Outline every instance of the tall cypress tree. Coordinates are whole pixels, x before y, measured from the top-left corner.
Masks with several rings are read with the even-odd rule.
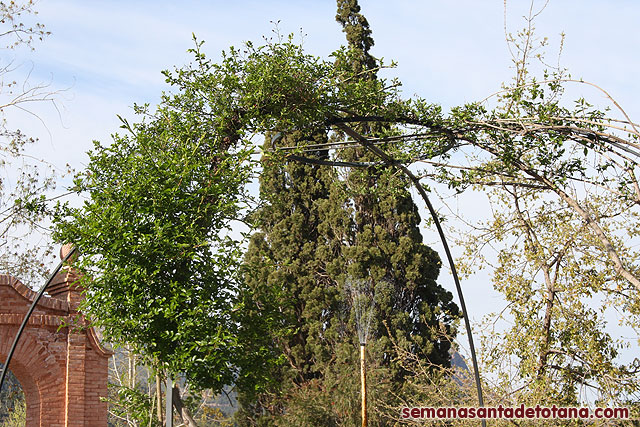
[[[390,359],[391,348],[384,337],[390,333],[391,337],[436,365],[449,365],[450,342],[442,337],[442,332],[451,337],[456,333],[451,330],[451,322],[458,317],[458,308],[452,301],[452,295],[436,283],[441,261],[432,249],[423,244],[419,228],[420,216],[409,192],[410,182],[387,168],[368,168],[363,170],[352,170],[347,179],[356,213],[354,218],[355,232],[354,244],[345,250],[345,256],[354,261],[350,265],[352,275],[368,274],[371,280],[387,282],[389,288],[376,296],[376,329],[385,359]],[[378,63],[369,51],[374,44],[368,22],[362,14],[357,0],[337,0],[338,9],[336,19],[342,26],[348,42],[352,60],[351,67],[363,79],[375,79]],[[370,137],[378,137],[390,134],[394,130],[379,124],[370,126],[365,123],[357,127],[358,132]],[[347,160],[373,161],[379,159],[361,148],[343,151],[342,157]],[[394,369],[396,380],[400,380],[404,372],[400,369]]]
[[[357,0],[337,0],[337,9],[336,20],[343,28],[347,41],[349,49],[354,53],[353,60],[351,64],[352,68],[358,73],[365,71],[371,71],[377,67],[377,62],[374,57],[370,55],[369,50],[373,47],[374,43],[368,21],[360,12],[361,10]],[[368,74],[373,77],[376,74]]]
[[[346,317],[340,315],[343,304],[336,278],[340,271],[341,247],[345,232],[349,227],[349,217],[332,190],[335,174],[333,170],[325,166],[310,165],[294,161],[278,161],[265,156],[262,160],[263,169],[260,178],[260,197],[264,205],[253,214],[254,224],[261,230],[252,236],[245,259],[247,270],[246,281],[261,309],[279,320],[281,328],[270,331],[275,349],[282,355],[282,365],[270,373],[275,379],[274,388],[255,396],[241,396],[242,410],[238,417],[241,423],[264,425],[288,423],[282,419],[285,413],[291,414],[291,398],[300,389],[322,381],[324,368],[334,360],[333,345],[343,339]],[[294,131],[275,141],[275,145],[290,146],[302,143],[326,143],[326,135],[318,133],[307,137],[299,131]],[[325,416],[317,414],[310,416],[319,425],[332,425]],[[328,151],[320,150],[308,156],[320,160],[328,160]],[[272,141],[273,134],[265,137],[265,152],[273,148]]]
[[[237,418],[243,425],[359,425],[359,342],[354,320],[355,312],[346,284],[364,280],[374,291],[374,312],[368,356],[370,384],[369,401],[394,405],[394,397],[402,393],[403,377],[408,374],[395,360],[394,342],[437,365],[448,365],[450,344],[442,335],[453,335],[451,325],[458,312],[451,295],[436,283],[440,265],[438,255],[423,243],[419,228],[420,216],[408,190],[409,183],[383,167],[349,171],[341,176],[331,167],[264,158],[260,180],[260,194],[263,204],[253,217],[258,232],[252,237],[245,259],[247,269],[246,282],[253,291],[259,307],[282,327],[269,330],[275,351],[282,355],[282,364],[270,373],[275,379],[273,388],[256,395],[240,397],[243,407]],[[375,79],[376,60],[368,53],[373,44],[369,25],[356,0],[338,0],[337,21],[342,25],[347,37],[350,63],[339,65],[349,67],[362,79]],[[296,130],[275,141],[279,146],[294,146],[327,142],[328,136],[322,133],[308,135]],[[374,157],[362,149],[349,149],[335,155],[345,160],[372,161]],[[393,131],[382,127],[359,126],[358,131],[371,136]],[[384,418],[375,412],[370,415],[370,425],[386,425]],[[327,149],[305,155],[320,160],[330,159]],[[272,148],[272,135],[266,135],[265,146]]]

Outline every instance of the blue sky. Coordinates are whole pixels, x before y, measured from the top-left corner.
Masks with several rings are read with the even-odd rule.
[[[117,127],[116,114],[127,116],[133,103],[156,102],[165,86],[160,71],[189,61],[187,49],[193,46],[192,33],[206,42],[205,52],[215,58],[230,45],[238,46],[248,39],[259,43],[263,36],[271,37],[276,20],[282,33],[305,34],[304,45],[312,53],[325,56],[343,43],[343,35],[334,20],[335,6],[333,1],[188,1],[179,3],[168,1],[101,1],[43,0],[37,4],[39,19],[53,33],[33,53],[15,52],[16,63],[23,63],[22,72],[34,66],[30,82],[51,81],[51,88],[68,90],[58,100],[61,116],[46,108],[38,110],[52,136],[29,117],[15,118],[16,122],[50,142],[53,157],[64,151],[68,160],[80,162],[92,139],[106,140]],[[501,82],[511,78],[510,57],[504,38],[504,2],[499,0],[466,1],[398,1],[391,8],[387,0],[362,1],[363,11],[370,22],[375,40],[374,55],[399,62],[398,68],[386,74],[402,78],[405,95],[417,94],[446,108],[483,98],[498,89]],[[549,60],[555,61],[560,31],[567,33],[562,62],[575,76],[598,83],[608,90],[637,118],[640,111],[634,95],[638,93],[636,49],[640,41],[640,32],[637,28],[640,6],[632,1],[553,0],[537,21],[538,34],[550,37]],[[522,16],[528,12],[528,1],[507,1],[507,22],[510,32],[523,26]],[[601,95],[583,88],[579,90],[599,102]]]
[[[45,157],[62,168],[66,162],[81,170],[92,140],[109,141],[109,135],[119,130],[116,114],[132,118],[132,103],[157,103],[161,91],[167,89],[160,71],[190,61],[186,50],[193,46],[192,32],[205,42],[204,52],[216,59],[222,50],[249,40],[259,43],[263,36],[271,37],[276,20],[282,34],[304,34],[304,46],[313,54],[325,56],[345,42],[339,27],[334,21],[335,4],[332,0],[280,1],[116,1],[43,0],[37,3],[38,21],[44,23],[52,33],[44,42],[35,45],[36,51],[1,51],[3,61],[13,59],[22,66],[16,71],[18,78],[31,70],[30,83],[50,82],[51,90],[65,89],[56,99],[57,110],[50,105],[34,105],[32,109],[42,120],[17,112],[7,112],[10,123],[41,139],[31,152],[38,157]],[[370,22],[375,43],[373,55],[398,62],[398,68],[386,73],[401,78],[406,96],[417,94],[446,108],[484,98],[499,89],[501,82],[511,79],[510,57],[505,40],[505,2],[501,0],[433,0],[413,1],[361,0],[363,12]],[[636,121],[640,119],[638,61],[640,2],[632,0],[552,0],[536,22],[538,35],[550,37],[549,60],[555,62],[561,31],[566,33],[561,64],[569,69],[573,77],[592,81],[609,91]],[[501,306],[500,297],[493,292],[485,274],[465,284],[469,307],[475,319]],[[524,25],[523,15],[528,13],[529,1],[506,1],[507,30],[514,32]],[[486,210],[478,208],[484,201],[476,193],[457,205],[465,215],[473,219]],[[571,92],[605,106],[605,98],[593,88],[577,85]],[[447,272],[443,270],[443,281],[451,289]]]

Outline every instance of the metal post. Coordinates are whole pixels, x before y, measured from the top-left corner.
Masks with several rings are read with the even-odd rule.
[[[165,417],[166,421],[165,427],[173,427],[172,394],[173,396],[173,383],[171,377],[167,372],[166,388],[165,392],[166,398],[166,413]]]
[[[362,427],[367,427],[367,401],[366,394],[367,396],[366,387],[366,376],[365,353],[365,343],[360,343],[360,355],[361,377],[361,389],[362,423]]]

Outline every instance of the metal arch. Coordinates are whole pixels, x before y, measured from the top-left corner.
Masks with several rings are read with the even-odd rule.
[[[20,338],[36,306],[43,295],[46,289],[53,279],[59,272],[65,263],[76,251],[75,245],[63,259],[47,280],[44,286],[40,290],[37,295],[24,318],[16,336],[15,337],[0,375],[0,390],[1,390],[7,373],[9,369],[9,365]]]
[[[351,162],[335,161],[318,159],[310,158],[291,154],[286,156],[286,158],[303,163],[309,164],[330,166],[343,167],[368,167],[386,164],[383,162]]]

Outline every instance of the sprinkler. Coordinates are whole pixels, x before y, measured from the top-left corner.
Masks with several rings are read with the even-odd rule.
[[[345,286],[351,297],[355,318],[356,325],[360,346],[360,361],[361,383],[361,407],[362,427],[367,427],[367,408],[366,371],[366,365],[365,361],[366,347],[372,321],[375,303],[375,295],[372,287],[366,279],[348,279]]]

